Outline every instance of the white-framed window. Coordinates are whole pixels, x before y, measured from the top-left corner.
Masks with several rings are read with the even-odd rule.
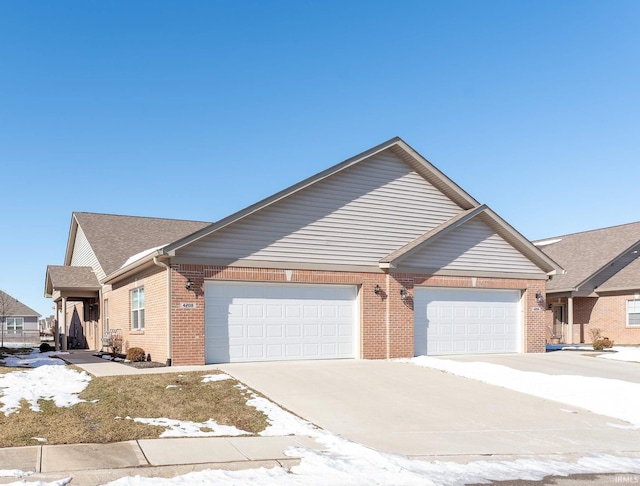
[[[632,300],[627,300],[627,326],[636,327],[640,327],[640,299],[636,299]]]
[[[139,287],[131,291],[131,309],[132,314],[131,319],[131,324],[132,330],[144,330],[145,325],[144,318],[144,287]]]
[[[108,299],[104,299],[103,312],[103,328],[105,333],[110,329],[109,324],[109,303]]]
[[[22,333],[24,326],[24,318],[20,317],[6,317],[6,328],[8,333]]]

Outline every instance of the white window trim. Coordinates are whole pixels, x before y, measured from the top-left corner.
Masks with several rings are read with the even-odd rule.
[[[131,329],[134,331],[144,331],[145,327],[144,310],[144,285],[131,290],[130,294],[131,300]],[[138,296],[142,295],[142,305],[134,309],[133,305],[134,301],[133,297],[134,293],[138,293]],[[134,317],[137,313],[137,326],[133,326],[136,319]]]
[[[18,332],[18,330],[21,334],[24,330],[24,318],[22,317],[6,317],[5,323],[6,322],[5,328],[7,332],[19,333]],[[17,328],[16,323],[20,321],[20,325],[19,329]],[[10,321],[12,321],[12,323],[10,326]]]
[[[106,333],[109,329],[109,299],[104,299],[103,308],[103,324],[104,332]]]
[[[640,328],[640,324],[630,324],[630,314],[640,314],[640,299],[626,299],[626,327],[635,328]],[[633,303],[633,308],[634,306],[633,312],[630,312],[630,303]]]

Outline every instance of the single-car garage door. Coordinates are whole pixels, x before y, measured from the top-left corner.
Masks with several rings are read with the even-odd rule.
[[[432,355],[519,352],[521,347],[520,291],[513,290],[460,289],[416,287],[414,291],[414,355]]]
[[[357,286],[336,285],[230,282],[207,282],[205,286],[206,363],[343,358],[354,358],[356,347],[356,305]]]

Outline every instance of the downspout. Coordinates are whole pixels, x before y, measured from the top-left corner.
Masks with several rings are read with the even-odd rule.
[[[386,303],[385,316],[385,331],[386,359],[390,359],[390,300],[388,297],[390,294],[390,275],[391,274],[387,273],[386,278],[386,294],[387,298],[385,299]]]
[[[155,255],[153,259],[154,264],[160,267],[164,267],[167,271],[167,365],[170,366],[172,358],[172,337],[171,332],[172,328],[171,323],[171,268],[167,263],[159,261]]]

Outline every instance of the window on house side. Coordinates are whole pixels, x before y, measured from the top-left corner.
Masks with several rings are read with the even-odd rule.
[[[627,326],[636,326],[640,327],[640,298],[635,300],[627,300]]]
[[[103,320],[104,332],[106,333],[109,329],[109,308],[108,303],[109,303],[108,299],[104,299],[103,314]]]
[[[6,319],[7,327],[7,332],[12,333],[22,333],[24,326],[24,318],[20,317],[9,317]]]
[[[145,326],[144,319],[144,288],[142,287],[131,290],[131,303],[132,313],[131,324],[133,330],[143,330]]]

